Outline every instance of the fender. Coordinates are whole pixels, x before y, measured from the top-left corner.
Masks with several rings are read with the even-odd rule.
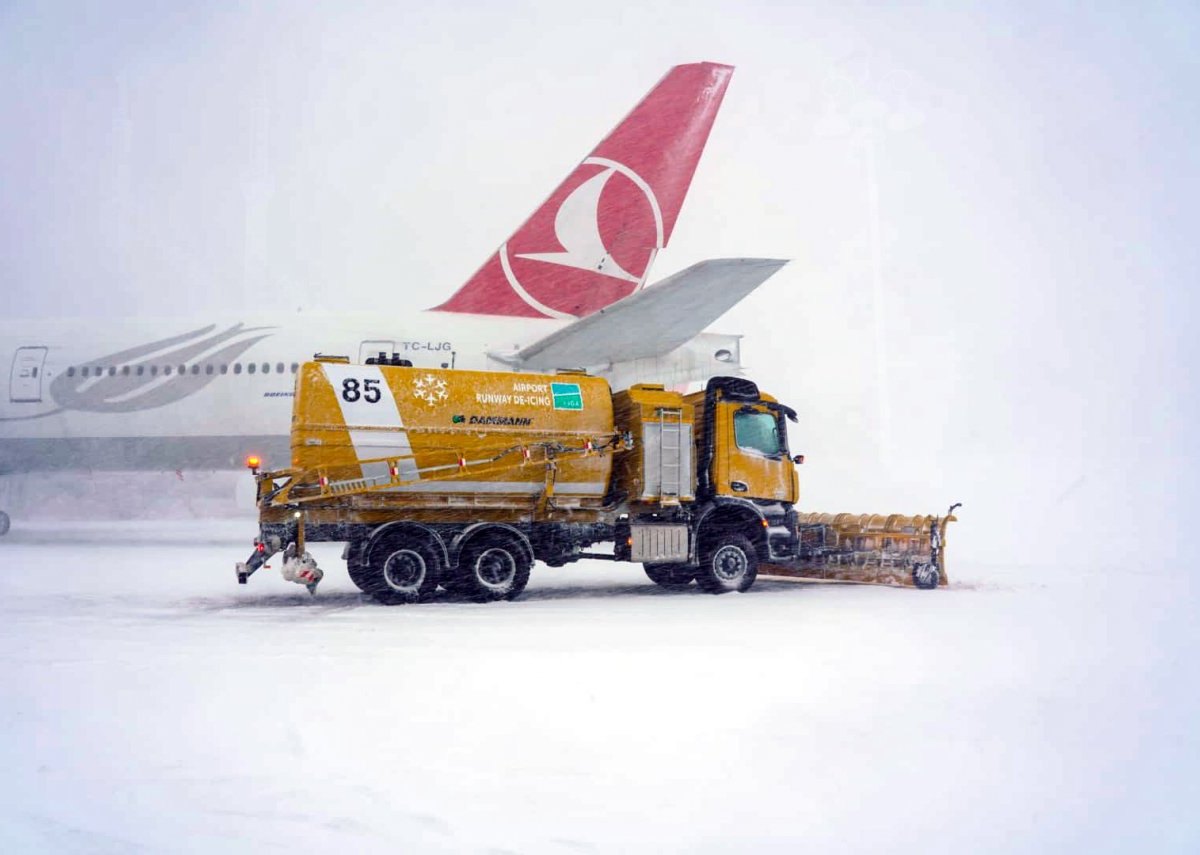
[[[697,515],[692,529],[698,534],[692,540],[689,559],[691,564],[697,564],[699,560],[698,547],[699,535],[709,517],[718,512],[725,509],[735,509],[748,512],[759,521],[760,529],[751,535],[751,539],[756,546],[760,546],[760,541],[765,541],[765,533],[770,523],[760,507],[750,500],[737,497],[716,496],[707,502]]]
[[[453,559],[453,564],[447,566],[457,566],[460,556],[463,544],[480,531],[486,529],[495,529],[504,531],[514,537],[523,549],[531,565],[537,560],[531,543],[525,533],[514,526],[502,523],[488,522],[480,522],[471,524],[458,533],[451,542],[449,550],[450,555]]]
[[[435,543],[439,550],[445,567],[451,566],[449,562],[449,554],[446,544],[436,530],[423,524],[409,521],[396,521],[381,525],[374,530],[362,548],[361,555],[369,555],[370,551],[381,538],[391,533],[402,529],[414,531]]]

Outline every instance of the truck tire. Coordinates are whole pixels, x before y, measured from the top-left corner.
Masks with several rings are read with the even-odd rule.
[[[757,553],[751,541],[745,535],[734,533],[715,535],[702,541],[700,567],[696,574],[697,584],[710,593],[744,592],[752,586],[756,578],[758,561]]]
[[[358,573],[362,581],[355,580],[361,589],[385,605],[412,603],[427,599],[435,592],[442,573],[441,558],[434,544],[398,534],[383,537],[369,548],[365,564]]]
[[[522,593],[528,582],[532,565],[524,549],[509,539],[500,537],[483,536],[471,540],[463,550],[459,558],[457,578],[452,588],[478,602],[515,599]]]
[[[657,585],[667,588],[680,588],[685,587],[691,583],[695,577],[694,571],[682,564],[667,564],[645,563],[644,570],[648,578]]]

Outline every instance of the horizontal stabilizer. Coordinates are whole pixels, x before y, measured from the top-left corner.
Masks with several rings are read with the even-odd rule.
[[[520,368],[545,369],[593,366],[661,355],[676,349],[697,335],[786,264],[786,260],[768,259],[711,259],[694,265],[571,324],[510,356],[492,356]]]

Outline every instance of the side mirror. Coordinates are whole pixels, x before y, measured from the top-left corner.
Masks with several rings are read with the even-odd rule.
[[[792,458],[792,462],[796,464],[803,464],[805,459],[805,455],[801,454],[797,454]]]

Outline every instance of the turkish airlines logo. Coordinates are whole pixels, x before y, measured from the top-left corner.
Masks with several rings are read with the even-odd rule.
[[[549,317],[578,318],[631,294],[643,284],[651,262],[663,243],[663,219],[660,207],[651,186],[627,166],[609,159],[593,157],[586,159],[500,251],[500,261],[509,284],[528,305]]]

